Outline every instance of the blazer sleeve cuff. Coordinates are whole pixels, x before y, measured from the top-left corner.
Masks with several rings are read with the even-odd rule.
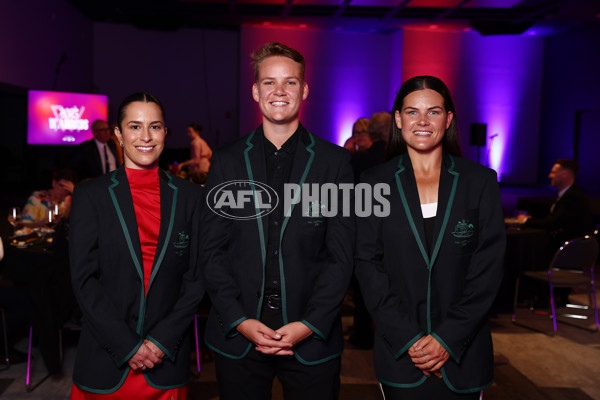
[[[127,354],[124,358],[117,363],[117,367],[119,368],[129,360],[138,350],[141,346],[143,342],[140,338],[140,341],[134,347],[131,351],[131,352]]]
[[[326,335],[321,331],[305,320],[301,320],[300,322],[302,323],[310,329],[311,329],[316,337],[324,341],[326,340]]]
[[[451,358],[458,364],[460,363],[460,357],[457,356],[447,344],[440,336],[433,332],[431,334],[432,338],[433,337],[447,350]]]
[[[417,341],[422,337],[424,336],[424,332],[421,332],[414,337],[406,344],[399,350],[394,354],[394,359],[399,359],[401,355],[408,351],[409,348]]]
[[[229,338],[237,336],[239,333],[235,328],[242,322],[248,319],[248,317],[244,316],[231,324],[224,329],[225,333],[225,336],[229,337]]]
[[[167,349],[155,339],[151,336],[147,336],[146,339],[150,341],[158,347],[170,360],[174,362],[175,360],[175,355]]]

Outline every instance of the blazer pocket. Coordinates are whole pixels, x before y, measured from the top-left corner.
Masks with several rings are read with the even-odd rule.
[[[479,218],[479,213],[478,209],[472,209],[462,213],[455,213],[448,222],[447,233],[447,238],[450,249],[453,253],[464,254],[471,254],[476,249],[478,242]]]

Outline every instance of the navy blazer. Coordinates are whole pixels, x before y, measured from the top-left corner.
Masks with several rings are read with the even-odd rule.
[[[427,248],[422,213],[414,174],[408,153],[404,153],[383,165],[363,174],[363,181],[369,183],[388,183],[391,189],[389,197],[391,213],[387,218],[370,217],[357,219],[356,273],[366,304],[376,325],[374,352],[376,375],[379,381],[396,387],[412,387],[420,385],[428,378],[412,363],[407,351],[421,336],[432,334],[448,352],[450,357],[441,370],[445,382],[451,390],[461,393],[476,392],[490,385],[493,378],[493,352],[491,335],[487,317],[503,276],[503,258],[506,239],[500,195],[495,172],[476,163],[444,153],[438,193],[438,204],[431,250]]]
[[[70,223],[70,254],[73,289],[83,314],[83,324],[75,363],[73,381],[79,388],[96,393],[111,393],[121,386],[130,369],[128,362],[145,339],[149,339],[166,354],[162,363],[143,372],[150,386],[162,389],[184,386],[189,381],[190,325],[197,306],[203,295],[203,287],[198,266],[198,229],[202,202],[200,187],[159,170],[161,219],[158,243],[147,294],[144,294],[142,253],[133,202],[125,169],[121,167],[113,172],[76,186],[73,196]]]
[[[589,203],[583,191],[577,184],[573,184],[556,202],[553,209],[544,217],[528,219],[524,224],[529,227],[545,229],[555,240],[554,242],[557,247],[567,241],[591,233],[593,229],[592,216]]]
[[[74,148],[74,152],[68,166],[73,169],[78,175],[79,181],[104,175],[103,164],[100,153],[94,139],[92,139],[81,143]],[[116,150],[116,145],[114,140],[109,140],[106,144],[113,155],[115,159],[117,167],[120,165]]]
[[[344,348],[340,314],[341,306],[352,272],[352,249],[354,234],[354,222],[352,217],[343,217],[341,213],[334,217],[307,217],[301,205],[291,206],[291,213],[283,219],[278,251],[282,291],[283,322],[303,321],[315,333],[294,347],[295,357],[303,364],[316,364],[339,356]],[[268,215],[260,218],[238,219],[219,216],[206,207],[202,220],[201,236],[204,240],[202,261],[207,290],[213,305],[206,325],[205,340],[208,346],[222,355],[235,359],[244,358],[253,344],[234,328],[245,319],[259,319],[264,299],[263,295],[268,227]],[[353,183],[348,151],[313,135],[300,126],[300,134],[290,174],[290,182],[298,184]],[[267,184],[267,174],[262,130],[258,129],[216,152],[213,158],[205,193],[210,197],[211,190],[224,181],[247,180]],[[234,215],[241,215],[243,211],[229,210]]]

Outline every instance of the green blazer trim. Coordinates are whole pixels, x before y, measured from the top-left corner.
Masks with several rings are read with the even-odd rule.
[[[85,391],[92,392],[90,393],[105,394],[109,394],[114,392],[120,388],[126,379],[128,375],[130,368],[131,367],[127,366],[120,381],[117,385],[112,388],[108,389],[101,390],[88,387],[80,384],[75,381],[72,382],[79,388]]]
[[[447,168],[447,172],[452,176],[452,186],[446,203],[446,207],[444,211],[441,228],[437,234],[435,245],[430,258],[425,249],[423,241],[415,224],[413,216],[406,197],[405,190],[402,183],[401,174],[407,170],[403,162],[406,154],[400,155],[398,163],[398,170],[395,174],[395,178],[399,194],[411,228],[419,249],[429,271],[428,283],[427,306],[427,333],[431,334],[431,292],[431,271],[438,255],[450,214],[455,196],[458,183],[459,173],[454,171],[455,165],[454,156],[444,152],[444,157],[447,156],[450,164]],[[438,198],[438,207],[445,200],[442,198]],[[440,175],[440,186],[442,185],[442,181],[446,179]],[[444,158],[442,164],[442,173],[444,170]],[[444,195],[444,193],[439,194]]]
[[[411,388],[419,386],[424,383],[427,378],[424,374],[423,377],[417,381],[413,383],[406,384],[402,384],[391,382],[381,378],[377,377],[377,380],[383,384],[391,387],[404,388]]]
[[[297,190],[288,210],[284,215],[284,219],[281,228],[279,243],[279,264],[281,285],[282,299],[283,321],[284,325],[288,323],[287,306],[287,299],[285,277],[283,266],[283,260],[282,247],[283,237],[290,218],[300,195],[301,195],[301,190]],[[310,132],[306,131],[310,142],[304,149],[310,154],[299,182],[298,183],[299,187],[302,188],[313,162],[315,155],[313,148],[315,144],[315,140],[313,136]],[[301,358],[295,353],[296,358],[300,361],[303,362]],[[294,157],[294,162],[298,163],[298,157]],[[302,137],[299,138],[299,144],[302,143]],[[292,171],[294,170],[294,166],[292,164]]]
[[[245,142],[247,146],[244,152],[244,158],[248,177],[254,198],[256,199],[256,188],[254,184],[254,176],[248,153],[255,147],[252,141],[256,132],[256,130],[250,134]],[[264,224],[262,218],[256,218],[259,235],[262,264],[262,277],[261,294],[264,293],[265,272],[266,260],[266,244],[264,234]],[[257,318],[260,318],[260,314],[262,309],[263,298],[262,294],[258,302],[257,313]],[[255,200],[255,210],[258,216],[259,214],[258,203]],[[236,325],[240,323],[237,321]],[[226,331],[229,332],[231,328]]]
[[[143,374],[144,378],[149,385],[154,388],[160,390],[167,390],[179,388],[185,386],[189,383],[189,378],[184,382],[180,384],[165,386],[158,385],[152,382],[146,374],[145,371]]]
[[[235,332],[235,327],[241,323],[242,322],[248,319],[248,317],[244,316],[230,324],[225,330],[225,336],[232,337],[237,336],[238,332],[236,330]],[[233,331],[234,331],[234,335],[229,333]]]
[[[294,352],[294,355],[297,360],[304,365],[316,365],[321,364],[336,358],[340,357],[342,353],[342,351],[325,358],[317,360],[318,361],[307,361],[305,360],[296,353],[298,352]]]
[[[424,336],[424,332],[421,332],[413,338],[394,355],[394,358],[397,359],[403,354],[418,340],[422,337]]]
[[[317,337],[322,340],[326,340],[326,336],[321,331],[305,320],[304,319],[300,321],[302,323],[312,330],[314,334],[316,334]]]
[[[155,344],[158,348],[162,350],[169,359],[174,362],[175,360],[175,356],[168,350],[162,345],[156,339],[151,336],[148,336],[145,338]]]
[[[111,174],[110,178],[113,184],[109,186],[108,190],[119,219],[126,241],[128,248],[136,269],[141,280],[143,283],[143,270],[140,261],[137,256],[132,242],[130,233],[122,213],[121,208],[114,192],[114,189],[121,183],[115,178],[118,170],[114,170]],[[140,302],[140,308],[138,316],[138,324],[136,330],[137,333],[141,335],[143,329],[143,325],[145,312],[145,298],[144,285],[141,285]]]
[[[224,352],[220,350],[216,347],[207,342],[206,339],[204,341],[207,346],[215,352],[221,355],[230,359],[238,360],[243,358],[247,355],[251,348],[252,344],[252,343],[249,344],[247,348],[241,355],[237,356],[232,355],[228,353]]]
[[[400,178],[400,174],[406,171],[406,169],[403,164],[403,159],[404,155],[399,157],[398,166],[398,170],[395,174],[395,178],[400,197],[401,197],[402,204],[405,210],[408,221],[414,236],[417,241],[417,244],[422,256],[425,260],[428,268],[430,267],[429,257],[425,249],[418,232],[415,224],[406,198],[404,189]]]
[[[141,346],[143,342],[141,339],[132,350],[121,360],[117,363],[117,365],[119,368],[129,360],[138,350]]]
[[[458,364],[460,363],[460,359],[445,342],[445,341],[434,332],[430,334],[446,349],[454,361]]]
[[[493,381],[493,379],[488,383],[482,386],[468,389],[462,389],[464,390],[457,389],[452,385],[447,376],[445,371],[445,367],[441,367],[441,373],[445,384],[454,392],[462,394],[466,394],[478,392],[482,390],[484,390],[492,385]]]
[[[152,267],[152,269],[147,291],[149,293],[153,282],[160,268],[166,251],[169,244],[169,240],[171,236],[173,226],[176,213],[178,192],[178,188],[172,183],[172,177],[168,174],[161,174],[167,179],[168,185],[173,191],[169,222],[165,239],[163,242],[162,247],[160,251],[159,256]]]

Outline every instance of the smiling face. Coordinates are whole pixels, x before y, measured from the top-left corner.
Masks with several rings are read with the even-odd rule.
[[[446,112],[442,95],[432,89],[415,90],[404,98],[402,109],[395,112],[395,121],[399,129],[401,129],[403,139],[406,143],[409,151],[426,152],[437,150],[441,151],[442,147],[442,141],[445,131],[449,127],[453,117],[452,112]]]
[[[284,125],[298,125],[300,104],[308,96],[308,86],[302,79],[300,64],[287,57],[281,56],[271,56],[264,59],[260,64],[257,82],[253,85],[252,90],[253,98],[258,104],[263,116],[263,124]]]
[[[151,169],[158,166],[159,157],[163,150],[166,133],[166,127],[164,121],[163,115],[160,108],[156,103],[148,102],[134,101],[126,106],[123,119],[120,125],[122,130],[119,127],[115,128],[115,133],[119,141],[123,146],[124,162],[126,167],[134,169]]]

